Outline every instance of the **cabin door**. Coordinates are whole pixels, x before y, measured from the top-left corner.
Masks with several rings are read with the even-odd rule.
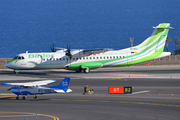
[[[127,64],[127,66],[130,66],[132,63],[132,56],[131,52],[126,52]]]

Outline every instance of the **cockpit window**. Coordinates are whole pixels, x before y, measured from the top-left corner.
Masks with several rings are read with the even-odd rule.
[[[26,59],[22,56],[15,56],[14,59]]]
[[[15,56],[14,59],[18,59],[18,56]]]

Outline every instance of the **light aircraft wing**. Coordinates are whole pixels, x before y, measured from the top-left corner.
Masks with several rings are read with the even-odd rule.
[[[111,49],[96,49],[94,50],[83,50],[83,54],[87,55],[88,56],[94,54],[98,54],[102,53],[113,50]]]
[[[20,83],[1,83],[1,85],[8,85],[21,86],[21,85],[24,86],[31,86],[42,85],[46,85],[53,82],[56,82],[56,80],[43,80],[41,81],[30,82]]]

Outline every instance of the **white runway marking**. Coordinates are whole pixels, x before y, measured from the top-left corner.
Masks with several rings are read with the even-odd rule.
[[[14,95],[16,94],[10,93],[1,93],[0,95]]]
[[[134,92],[131,94],[128,95],[137,94],[149,92],[151,91],[146,90],[144,91]]]
[[[19,80],[37,80],[48,79],[46,78],[40,78],[28,77],[20,76],[12,75],[14,76],[8,75],[1,75],[0,77],[0,81],[6,81]]]

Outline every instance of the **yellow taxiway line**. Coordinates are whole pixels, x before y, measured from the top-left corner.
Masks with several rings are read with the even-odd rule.
[[[38,116],[42,116],[46,117],[53,118],[53,120],[59,120],[59,118],[55,116],[48,115],[44,114],[40,114],[25,112],[12,112],[4,111],[0,111],[0,113],[5,113],[18,114],[23,114],[21,115],[12,115],[0,116],[0,118],[7,117],[5,118],[12,117],[24,117],[35,116],[36,118],[36,114]]]

